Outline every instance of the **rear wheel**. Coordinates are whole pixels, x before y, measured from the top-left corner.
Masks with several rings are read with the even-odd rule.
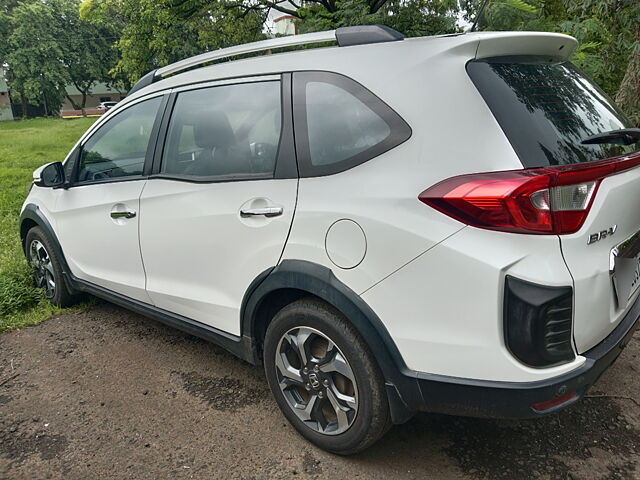
[[[46,298],[53,304],[60,307],[69,306],[75,302],[76,297],[70,294],[63,279],[60,261],[53,249],[51,243],[43,230],[39,227],[33,227],[27,234],[25,242],[27,259],[33,271],[34,281],[37,287],[44,289]]]
[[[313,299],[303,299],[290,304],[277,313],[267,329],[264,348],[264,358],[265,370],[270,387],[280,408],[291,424],[307,439],[322,448],[338,454],[352,454],[365,449],[381,437],[390,426],[390,415],[382,376],[368,347],[351,324],[337,311],[323,302]]]

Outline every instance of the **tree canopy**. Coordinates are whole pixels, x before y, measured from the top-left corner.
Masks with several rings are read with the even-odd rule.
[[[132,83],[150,70],[202,52],[257,40],[264,38],[263,29],[264,18],[257,12],[228,8],[227,1],[212,2],[208,5],[192,2],[188,4],[178,4],[171,0],[85,0],[81,5],[80,10],[82,19],[94,25],[104,27],[120,37],[114,42],[120,56],[111,73],[115,76]]]
[[[565,32],[576,37],[581,45],[572,60],[620,104],[640,124],[640,2],[636,0],[491,0],[480,15],[481,0],[291,0],[287,2],[266,0],[0,0],[0,38],[7,38],[0,45],[0,62],[8,67],[8,79],[13,92],[31,103],[46,102],[53,112],[64,96],[64,85],[73,84],[82,92],[88,93],[96,82],[105,81],[124,90],[150,70],[198,53],[264,38],[267,34],[265,27],[270,9],[279,10],[294,19],[298,31],[303,33],[359,24],[385,24],[410,36],[419,36],[460,32],[476,20],[480,30],[535,30]]]
[[[0,59],[7,67],[7,75],[12,94],[21,98],[23,105],[43,103],[48,113],[56,115],[66,94],[66,85],[74,85],[85,97],[94,84],[100,81],[112,82],[109,71],[117,58],[112,45],[115,37],[110,37],[105,30],[80,19],[79,10],[79,0],[47,0],[43,1],[5,2],[0,10],[0,29],[5,35],[6,41],[0,51]],[[76,106],[83,109],[84,103]]]

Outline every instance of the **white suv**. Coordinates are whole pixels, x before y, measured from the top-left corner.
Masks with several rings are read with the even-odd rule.
[[[409,39],[385,27],[367,26],[268,40],[205,54],[153,71],[138,82],[130,94],[87,131],[64,161],[39,168],[21,215],[20,235],[37,280],[53,303],[66,306],[78,292],[88,292],[219,344],[246,361],[264,366],[270,387],[285,416],[300,433],[321,448],[347,455],[371,446],[392,424],[406,421],[417,411],[500,417],[533,417],[555,411],[580,399],[631,338],[639,315],[640,201],[639,134],[612,102],[568,61],[577,44],[570,36],[546,33],[476,33]],[[217,59],[330,40],[338,46],[259,56],[205,66]]]

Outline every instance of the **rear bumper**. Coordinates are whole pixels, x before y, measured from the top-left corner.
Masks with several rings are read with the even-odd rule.
[[[479,417],[506,418],[529,418],[551,413],[566,407],[581,399],[607,368],[612,365],[631,339],[639,323],[640,311],[640,296],[617,328],[598,345],[582,355],[586,358],[585,363],[575,370],[563,375],[546,380],[531,382],[496,382],[456,378],[413,372],[411,380],[406,375],[402,388],[397,388],[398,397],[409,411],[425,411],[439,413]],[[535,410],[532,405],[566,395],[575,391],[575,396],[556,406],[542,411]],[[398,407],[392,403],[392,410]],[[394,414],[394,419],[401,416]]]

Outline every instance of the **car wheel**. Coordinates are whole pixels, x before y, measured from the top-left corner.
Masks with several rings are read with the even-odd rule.
[[[264,366],[270,388],[280,408],[291,424],[307,439],[318,446],[334,453],[346,455],[356,453],[368,447],[381,437],[390,428],[390,414],[382,375],[369,348],[352,325],[336,310],[323,302],[313,299],[303,299],[290,304],[278,312],[267,328],[264,346]]]
[[[69,306],[75,302],[76,297],[70,294],[63,279],[60,261],[52,247],[51,243],[42,229],[38,227],[33,227],[27,234],[25,242],[27,258],[30,265],[33,270],[34,281],[37,287],[44,289],[46,298],[54,305],[61,307]]]

